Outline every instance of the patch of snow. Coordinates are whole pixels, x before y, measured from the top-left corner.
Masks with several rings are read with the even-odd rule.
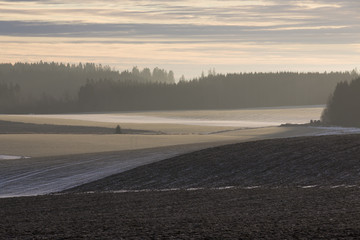
[[[189,191],[210,190],[219,190],[236,189],[240,189],[249,190],[262,188],[262,186],[252,186],[244,187],[230,186],[227,186],[223,187],[218,187],[208,188],[204,187],[192,188],[176,188],[154,189],[150,189],[128,190],[118,190],[104,191],[100,191],[100,193],[134,193],[151,192],[161,192],[182,191]],[[298,187],[303,189],[316,188],[328,188],[332,189],[339,188],[347,188],[360,187],[360,186],[356,185],[350,185],[342,184],[340,185],[328,186],[312,185],[298,186]],[[74,193],[77,194],[92,194],[99,193],[99,192],[92,191],[88,191],[86,192]],[[266,186],[266,189],[278,189],[283,188],[280,186],[276,186],[278,187],[273,187],[267,188]],[[67,194],[69,193],[56,193],[52,195],[62,195]]]
[[[343,184],[339,185],[335,185],[330,187],[331,188],[350,188],[357,187],[357,185],[350,185]]]
[[[309,185],[305,186],[301,186],[299,187],[305,189],[310,188],[314,188],[318,186],[319,185]]]
[[[21,156],[5,155],[0,155],[0,160],[11,160],[20,159],[29,158],[31,157]]]
[[[250,186],[248,187],[243,188],[245,189],[253,189],[260,188],[260,186]]]
[[[237,187],[235,186],[227,186],[225,187],[219,187],[216,189],[220,190],[233,189]]]
[[[102,154],[97,154],[89,156],[85,155],[74,156],[68,157],[60,156],[49,159],[45,158],[33,158],[33,161],[24,161],[21,159],[17,159],[6,161],[2,161],[2,166],[0,169],[0,198],[8,197],[29,196],[33,196],[47,194],[57,192],[106,177],[110,175],[126,171],[139,166],[166,159],[196,150],[203,149],[203,144],[196,147],[179,148],[178,146],[172,146],[160,148],[136,150],[137,151],[126,151],[115,153]]]
[[[318,136],[333,135],[350,134],[359,134],[360,132],[360,128],[342,127],[313,127],[321,130],[325,130],[326,131],[320,133],[314,134]]]

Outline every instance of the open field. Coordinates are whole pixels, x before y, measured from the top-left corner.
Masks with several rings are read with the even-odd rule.
[[[202,150],[140,167],[73,189],[67,193],[32,197],[6,198],[0,199],[0,230],[2,238],[33,239],[76,238],[81,239],[97,238],[106,239],[122,238],[129,239],[235,239],[357,239],[360,235],[360,166],[358,160],[360,156],[360,135],[344,135],[265,140],[228,145]],[[155,190],[149,191],[102,192],[112,190],[138,189],[149,188]],[[174,190],[158,190],[171,187],[187,188],[196,186],[201,189]],[[235,186],[231,188],[212,188],[230,184]]]
[[[304,123],[308,122],[312,119],[319,119],[324,106],[298,106],[296,107],[286,107],[264,108],[229,110],[207,110],[185,111],[156,111],[134,112],[91,113],[75,114],[58,114],[48,115],[44,114],[38,115],[0,115],[0,120],[31,123],[42,124],[49,124],[102,127],[114,128],[118,124],[127,129],[137,129],[155,131],[160,131],[167,134],[198,134],[243,128],[248,128],[278,126],[284,123]]]
[[[240,142],[264,139],[302,136],[321,135],[326,134],[330,132],[334,134],[343,130],[334,131],[327,129],[307,127],[268,127],[266,128],[244,129],[234,130],[228,129],[220,131],[210,132],[206,134],[156,134],[119,134],[65,134],[0,134],[0,154],[21,156],[36,157],[66,155],[70,154],[91,153],[113,151],[131,150],[185,144],[215,142]]]
[[[158,192],[120,193],[73,194],[0,199],[0,236],[5,239],[158,239],[314,239],[357,239],[360,235],[360,188],[312,188],[308,189],[294,188],[279,188],[277,189],[238,189]]]
[[[224,142],[220,141],[137,150],[49,157],[38,157],[30,159],[0,160],[2,183],[3,196],[32,195],[70,188],[70,193],[31,197],[3,198],[0,201],[0,233],[1,238],[34,239],[75,238],[80,239],[99,238],[103,239],[126,238],[134,239],[197,238],[218,239],[247,238],[287,239],[291,238],[318,239],[356,239],[360,234],[360,180],[359,175],[360,135],[351,135],[286,138],[281,137],[301,135],[326,134],[328,130],[304,127],[275,127],[273,128],[245,129],[204,135],[194,134],[176,135],[181,138],[212,137],[218,141],[223,136]],[[102,192],[146,188],[156,191],[126,192],[122,193]],[[226,143],[261,139],[272,139],[219,146]],[[195,188],[199,190],[175,190],[157,191],[166,188]],[[174,143],[174,135],[151,136],[147,137],[171,137],[166,141]],[[38,138],[51,137],[56,137],[52,134],[40,134]],[[24,134],[9,134],[19,139],[24,138]],[[228,189],[216,189],[228,185],[236,186]],[[117,135],[85,135],[81,136],[99,136],[108,137]],[[124,138],[136,135],[119,135]],[[82,183],[88,184],[73,188]],[[88,191],[96,193],[83,193]]]
[[[0,197],[42,194],[59,191],[128,170],[144,164],[150,163],[193,151],[226,144],[267,139],[324,134],[329,130],[309,127],[272,127],[249,129],[227,129],[219,131],[203,133],[160,134],[156,132],[149,132],[145,135],[139,134],[140,130],[130,130],[136,134],[88,134],[84,132],[80,134],[31,134],[27,132],[29,127],[33,130],[45,132],[49,130],[64,131],[74,131],[95,130],[91,127],[60,125],[36,125],[21,123],[11,123],[17,132],[26,131],[21,134],[0,134],[0,155],[11,155],[2,157],[11,159],[0,159]],[[33,158],[17,159],[11,156],[25,156]],[[102,127],[95,127],[96,131],[103,131]],[[7,132],[12,129],[2,129]]]
[[[120,134],[122,135],[108,134],[97,135],[91,134],[87,135],[81,134],[10,134],[5,135],[0,135],[0,152],[6,155],[27,156],[32,157],[53,156],[73,154],[102,152],[113,151],[131,150],[176,145],[195,143],[202,143],[220,141],[218,142],[236,140],[236,137],[221,136],[181,135],[171,136],[173,135],[134,135]]]
[[[272,127],[248,128],[247,124],[254,118],[258,124],[272,125],[271,119],[279,123],[281,118],[288,119],[295,119],[296,113],[304,119],[299,120],[306,122],[308,118],[317,116],[322,110],[321,106],[308,107],[257,109],[210,111],[172,111],[150,112],[83,114],[41,115],[0,115],[0,121],[12,121],[16,126],[13,132],[7,126],[3,126],[3,133],[15,133],[10,135],[0,133],[0,154],[6,155],[27,156],[33,157],[62,155],[140,149],[185,144],[212,142],[245,141],[268,138],[288,137],[320,134],[327,131],[313,128],[290,127],[286,128]],[[119,124],[126,134],[122,135],[106,134],[113,129]],[[29,126],[34,134],[29,135],[24,133],[29,133]],[[237,127],[241,123],[246,127]],[[142,131],[145,135],[139,135]],[[265,124],[266,120],[270,121]]]
[[[299,107],[289,107],[246,109],[235,110],[171,111],[130,112],[118,113],[76,114],[42,115],[0,115],[0,120],[31,124],[39,124],[43,130],[46,124],[59,127],[56,135],[41,135],[41,131],[34,131],[39,135],[21,135],[21,132],[12,132],[20,134],[10,136],[0,135],[0,154],[9,155],[32,156],[43,156],[62,155],[95,152],[115,151],[156,147],[181,144],[222,141],[243,141],[270,138],[301,136],[326,134],[329,129],[295,127],[281,128],[274,127],[286,122],[295,123],[305,123],[312,119],[319,119],[323,106],[301,106]],[[115,136],[111,134],[100,136],[95,133],[107,133],[114,128],[118,123],[125,133],[143,133],[150,136],[130,135]],[[95,135],[82,136],[76,134],[80,132],[85,133],[87,132]],[[63,135],[59,128],[67,128],[67,135]],[[19,125],[16,130],[23,128]],[[51,131],[44,132],[42,133],[51,133]],[[159,134],[167,136],[157,136]]]
[[[214,142],[216,143],[204,143],[181,145],[135,150],[128,150],[112,152],[106,152],[89,154],[67,155],[48,157],[40,157],[28,159],[22,159],[0,160],[0,197],[25,196],[51,193],[59,191],[103,178],[107,176],[125,171],[149,163],[162,160],[193,151],[210,147],[217,146],[224,143]]]
[[[11,133],[11,135],[0,134],[0,154],[33,157],[62,155],[140,149],[183,144],[212,142],[245,141],[268,138],[315,135],[328,131],[311,128],[284,128],[268,127],[278,125],[289,119],[292,123],[305,122],[312,118],[318,118],[323,106],[308,106],[306,107],[290,107],[212,111],[172,111],[86,114],[38,115],[0,115],[0,133]],[[116,135],[112,134],[117,124],[121,126],[125,135]],[[248,128],[252,126],[260,126],[263,128]],[[249,124],[255,121],[255,125]],[[144,134],[149,136],[138,135]]]
[[[20,122],[6,121],[0,120],[0,134],[115,134],[115,128],[104,127],[88,126],[78,126],[50,124],[39,124]],[[143,130],[125,129],[121,129],[121,133],[126,134],[161,134],[160,132],[148,131]]]
[[[274,139],[240,143],[210,148],[186,154],[165,160],[138,167],[134,169],[77,187],[71,191],[79,192],[98,191],[117,191],[121,190],[164,189],[215,188],[232,186],[241,187],[288,187],[311,186],[348,186],[355,185],[360,187],[360,134],[352,135],[326,136]]]
[[[204,110],[160,111],[154,111],[134,113],[135,116],[149,116],[177,120],[177,119],[184,120],[199,120],[202,122],[197,124],[198,125],[220,126],[223,125],[228,126],[255,127],[274,126],[279,125],[285,122],[298,123],[307,123],[311,119],[315,120],[320,118],[322,112],[325,106],[321,105],[315,105],[313,106],[293,106],[275,107],[253,108],[249,108],[229,110]],[[127,113],[131,116],[133,113]],[[191,122],[196,124],[196,121]]]
[[[292,136],[296,134],[305,134],[307,128],[303,129],[299,127],[291,128],[278,128],[271,128],[240,130],[245,132],[240,136],[232,136],[212,134],[208,135],[138,135],[76,134],[6,134],[0,135],[1,144],[0,149],[5,154],[19,156],[29,156],[33,158],[0,160],[0,197],[42,194],[59,191],[125,171],[138,166],[176,156],[182,154],[206,148],[243,141],[286,136]]]
[[[147,122],[137,123],[121,123],[122,128],[127,134],[107,134],[106,131],[113,131],[117,116],[108,123],[104,114],[96,115],[98,121],[105,121],[105,122],[86,121],[78,119],[63,119],[57,115],[50,118],[34,115],[21,116],[17,115],[1,115],[2,120],[17,120],[18,122],[0,122],[0,131],[8,134],[0,134],[0,155],[10,160],[0,160],[1,168],[0,172],[1,196],[15,196],[41,194],[62,190],[92,181],[131,169],[141,165],[161,160],[204,148],[226,144],[267,139],[328,134],[330,129],[306,127],[278,127],[244,128],[225,126],[207,126],[166,123],[151,123]],[[245,110],[236,111],[202,111],[198,113],[193,111],[155,112],[150,113],[168,119],[176,119],[188,117],[194,119],[204,118],[214,120],[223,118],[227,123],[231,122],[231,114],[243,114]],[[12,156],[24,156],[32,158],[14,160]],[[277,113],[278,109],[270,109]],[[142,120],[148,120],[141,115]],[[80,113],[77,117],[84,117]]]
[[[0,115],[0,120],[9,121],[39,124],[65,125],[78,126],[102,127],[115,129],[118,124],[123,128],[128,129],[151,131],[161,132],[167,134],[173,134],[177,135],[182,134],[206,134],[210,132],[222,131],[227,130],[232,130],[239,129],[236,127],[212,126],[197,126],[180,124],[158,123],[135,123],[112,121],[114,122],[102,122],[86,120],[56,118],[54,114],[52,117],[42,117],[38,115]]]

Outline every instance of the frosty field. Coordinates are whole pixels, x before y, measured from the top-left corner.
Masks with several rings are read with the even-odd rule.
[[[61,190],[121,172],[141,165],[201,149],[232,143],[265,139],[345,133],[349,130],[326,128],[302,127],[278,127],[283,123],[305,123],[313,119],[319,119],[323,106],[310,106],[308,107],[299,107],[234,110],[220,111],[179,111],[83,114],[45,115],[0,115],[0,120],[13,121],[27,123],[65,125],[109,127],[114,128],[118,123],[122,128],[144,130],[152,130],[155,134],[64,134],[31,134],[27,133],[7,134],[0,134],[0,155],[6,155],[8,159],[0,159],[1,170],[0,175],[0,196],[14,196],[42,194]],[[10,156],[22,156],[31,158],[14,159]]]
[[[201,127],[214,127],[225,128],[223,127],[246,128],[277,126],[284,123],[292,123],[297,124],[306,123],[312,120],[319,120],[325,106],[319,105],[314,106],[277,107],[271,108],[262,108],[231,110],[202,110],[180,111],[160,111],[109,113],[57,114],[29,115],[0,115],[0,119],[12,121],[21,121],[35,123],[68,124],[75,125],[107,126],[114,126],[115,123],[120,123],[126,126],[143,126],[143,124],[149,124],[156,127],[152,130],[162,129],[160,130],[166,131],[168,127],[172,129],[173,125],[182,125],[186,131],[187,126],[196,126],[202,129],[207,129]],[[165,126],[163,129],[159,125]],[[195,128],[190,128],[196,130]]]

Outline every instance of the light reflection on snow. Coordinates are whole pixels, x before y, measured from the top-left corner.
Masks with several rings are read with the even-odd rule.
[[[321,136],[332,135],[349,134],[360,134],[360,128],[341,127],[315,127],[318,129],[324,130],[324,132],[317,133],[312,135]]]
[[[20,156],[6,155],[0,155],[0,160],[10,160],[21,159],[28,158],[30,157]]]
[[[315,120],[319,119],[324,108],[321,104],[314,106],[279,107],[269,108],[258,108],[250,109],[228,110],[204,110],[182,111],[150,111],[146,112],[106,113],[74,114],[34,115],[34,116],[44,118],[52,118],[74,120],[80,120],[100,122],[121,123],[131,123],[170,124],[177,124],[201,126],[247,127],[251,128],[258,127],[262,127],[277,126],[286,123],[298,124],[307,123],[311,120]]]

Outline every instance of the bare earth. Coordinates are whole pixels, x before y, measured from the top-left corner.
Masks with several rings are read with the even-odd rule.
[[[279,188],[277,189],[253,189],[249,190],[241,189],[159,192],[75,194],[0,199],[0,235],[2,239],[277,239],[358,239],[360,235],[360,188],[312,188],[308,189],[290,188]]]
[[[307,137],[257,141],[228,145],[202,150],[140,167],[76,188],[65,194],[0,199],[0,236],[5,239],[9,238],[24,239],[358,239],[360,235],[360,163],[360,135]],[[195,190],[178,190],[126,192],[113,193],[101,191],[110,190],[139,189],[146,186],[153,189],[199,187],[203,189]],[[230,183],[236,187],[231,188],[213,189]],[[100,192],[90,193],[82,193],[90,190]],[[253,189],[255,183],[260,186]]]
[[[224,127],[136,124],[128,128],[158,132],[162,130],[163,135],[83,133],[45,133],[29,134],[24,131],[0,134],[0,153],[34,157],[29,159],[0,160],[0,196],[9,198],[0,198],[0,239],[332,239],[359,239],[360,232],[360,135],[352,135],[288,138],[286,137],[328,134],[326,129],[300,127],[245,129]],[[81,131],[90,129],[56,126],[57,131]],[[66,189],[63,193],[59,194],[25,197],[8,197],[49,193]],[[102,123],[86,122],[85,126],[106,128]],[[85,122],[71,120],[80,125]],[[39,130],[44,131],[50,126],[45,126]]]
[[[98,191],[136,190],[147,189],[168,189],[179,188],[183,189],[196,188],[215,188],[231,186],[242,187],[284,187],[331,186],[350,186],[354,185],[360,187],[360,134],[351,135],[306,137],[274,139],[240,143],[210,148],[186,154],[162,161],[156,162],[143,166],[87,184],[78,187],[72,190],[77,192]]]

